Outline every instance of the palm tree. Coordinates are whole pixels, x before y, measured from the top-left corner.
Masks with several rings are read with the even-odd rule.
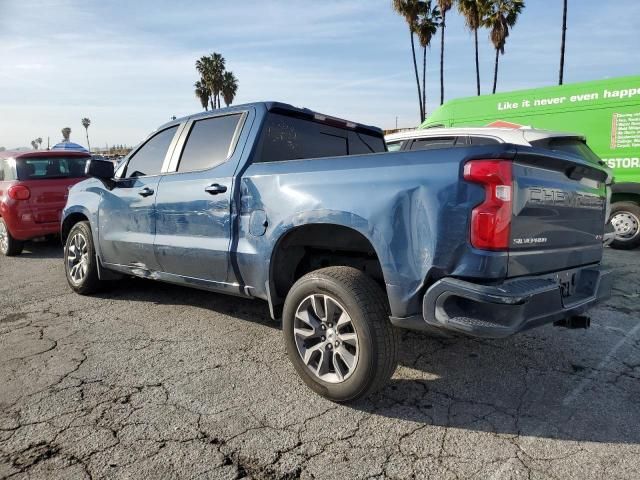
[[[202,56],[196,62],[196,69],[201,77],[200,83],[206,87],[208,91],[208,96],[210,103],[212,111],[215,107],[214,104],[212,85],[212,71],[211,58],[207,56]]]
[[[220,95],[222,88],[222,80],[225,70],[225,59],[221,54],[213,52],[211,55],[202,57],[196,61],[196,70],[200,73],[202,84],[206,86],[209,91],[209,99],[212,110],[220,107]]]
[[[440,11],[442,17],[441,26],[441,41],[440,64],[440,104],[442,105],[444,102],[444,39],[446,24],[446,12],[451,9],[454,0],[437,0],[438,7]]]
[[[475,53],[476,78],[477,88],[477,95],[481,95],[480,82],[479,60],[478,37],[478,30],[482,25],[483,19],[488,8],[489,0],[458,0],[458,12],[464,16],[467,28],[474,33]]]
[[[416,30],[419,42],[423,49],[422,84],[422,116],[421,121],[425,120],[427,111],[426,104],[426,51],[430,44],[433,37],[436,33],[441,20],[440,12],[437,6],[432,6],[431,0],[420,2],[421,11]]]
[[[494,72],[494,76],[492,94],[496,92],[499,57],[500,54],[504,54],[504,48],[509,32],[509,28],[514,26],[518,16],[524,7],[524,0],[492,0],[488,11],[484,21],[484,26],[490,29],[490,38],[496,51]]]
[[[43,142],[43,139],[40,137],[36,138],[35,140],[38,145],[38,148],[40,148]]]
[[[214,52],[210,57],[211,63],[211,83],[212,93],[214,97],[214,103],[217,109],[221,107],[220,98],[220,94],[222,90],[222,84],[225,71],[225,60],[222,55]]]
[[[38,145],[36,141],[34,140],[32,140],[31,143],[32,148],[35,150],[37,150],[38,149]]]
[[[85,128],[86,134],[87,144],[89,152],[91,151],[89,139],[88,134],[88,129],[91,123],[90,119],[86,117],[85,117],[81,119],[82,126]]]
[[[201,80],[194,83],[195,90],[194,93],[199,100],[202,106],[207,112],[210,95],[209,89],[205,86],[203,81]]]
[[[228,71],[224,73],[222,83],[222,89],[221,89],[224,102],[227,107],[231,105],[236,95],[238,87],[238,80],[232,72]]]
[[[559,85],[563,84],[564,61],[565,53],[565,47],[567,16],[567,8],[568,4],[567,0],[564,0],[563,5],[563,20],[562,29],[561,52],[560,58],[559,81]]]
[[[63,141],[68,142],[70,138],[71,128],[69,127],[64,127],[61,131],[61,132],[63,136]]]
[[[414,34],[417,28],[421,4],[420,0],[393,0],[393,7],[396,12],[402,16],[403,16],[408,25],[410,33],[410,37],[415,76],[417,87],[420,112],[420,118],[424,119],[423,103],[417,64],[415,51]]]

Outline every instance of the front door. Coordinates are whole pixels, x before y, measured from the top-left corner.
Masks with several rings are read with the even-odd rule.
[[[186,138],[181,152],[176,151],[174,172],[166,174],[162,177],[156,202],[157,219],[155,245],[156,257],[164,272],[187,278],[203,280],[215,283],[226,283],[228,275],[229,259],[228,255],[231,233],[231,199],[234,173],[240,154],[235,148],[243,120],[243,113],[232,113],[197,119],[188,123],[182,136]]]
[[[155,203],[160,181],[160,176],[165,160],[170,157],[169,151],[179,126],[173,126],[157,133],[144,143],[128,160],[121,177],[117,180],[114,188],[104,191],[98,214],[99,234],[99,244],[102,261],[107,264],[118,265],[129,268],[133,273],[143,275],[150,271],[159,270],[153,246],[156,227],[156,218]]]

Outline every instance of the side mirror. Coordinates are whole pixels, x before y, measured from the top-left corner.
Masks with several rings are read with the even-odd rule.
[[[94,177],[101,180],[105,181],[109,181],[113,179],[114,175],[114,167],[113,162],[109,161],[93,159],[89,159],[86,164],[85,169],[85,173],[87,176]]]

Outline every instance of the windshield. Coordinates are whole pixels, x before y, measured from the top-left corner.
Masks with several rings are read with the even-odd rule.
[[[591,163],[600,164],[600,159],[588,146],[582,139],[573,137],[557,137],[538,140],[530,142],[532,146],[572,154],[584,159]]]
[[[85,176],[85,165],[88,158],[82,157],[35,157],[33,158],[24,158],[16,160],[16,167],[18,180],[33,180],[44,179],[67,178],[79,178]]]

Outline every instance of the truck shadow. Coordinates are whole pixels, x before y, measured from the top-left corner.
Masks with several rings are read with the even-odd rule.
[[[640,350],[636,347],[640,335],[636,335],[616,351],[616,358],[605,364],[603,359],[622,338],[594,328],[587,332],[559,330],[550,326],[503,340],[483,340],[464,338],[437,338],[405,331],[401,346],[400,367],[387,387],[377,394],[351,407],[377,415],[430,425],[492,433],[580,441],[640,444],[640,401],[640,383],[636,367],[640,362]]]
[[[242,320],[270,327],[276,329],[280,329],[280,324],[271,319],[266,302],[212,292],[135,277],[127,277],[114,283],[110,288],[93,296],[113,300],[123,300],[147,302],[160,305],[181,305],[206,309],[219,314],[232,316]]]
[[[25,243],[23,251],[18,258],[27,260],[32,259],[63,259],[63,248],[58,237],[54,239],[46,240],[30,241]]]

